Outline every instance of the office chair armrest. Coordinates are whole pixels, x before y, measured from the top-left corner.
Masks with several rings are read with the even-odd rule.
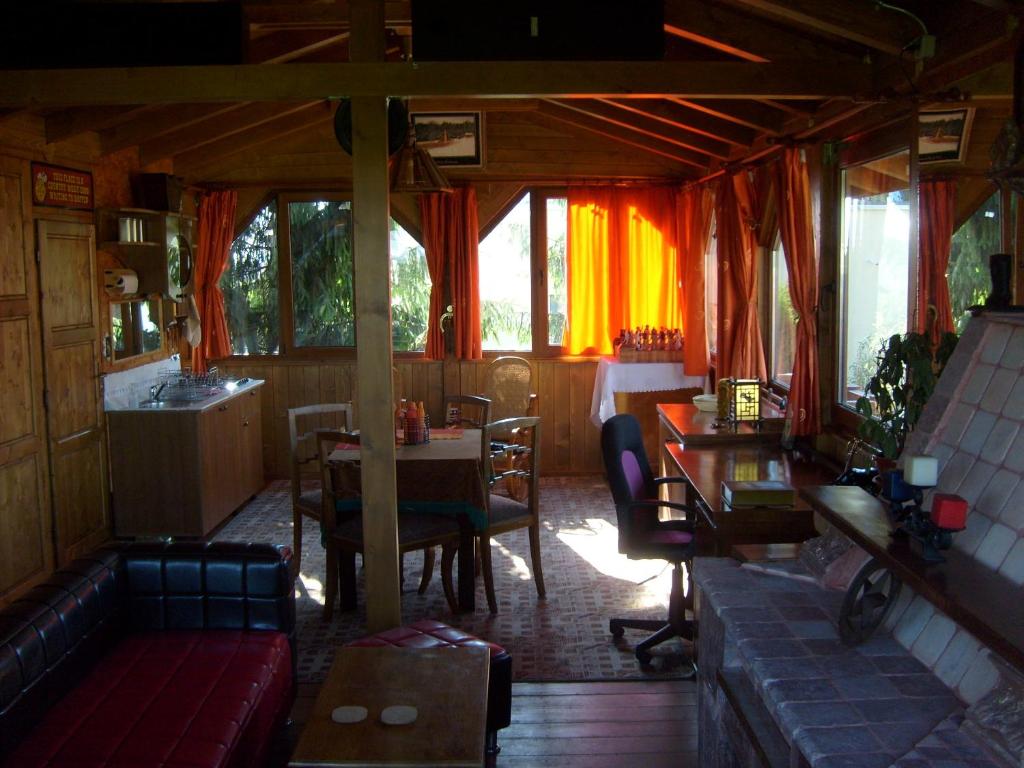
[[[689,484],[688,478],[681,476],[666,476],[662,477],[654,478],[655,485],[677,483]]]
[[[643,500],[632,502],[626,506],[629,511],[645,509],[651,509],[656,510],[662,508],[666,508],[684,512],[686,516],[686,520],[681,520],[663,521],[658,524],[665,525],[669,522],[681,525],[678,529],[693,532],[693,522],[695,518],[696,512],[693,508],[687,505],[675,502],[655,500]]]

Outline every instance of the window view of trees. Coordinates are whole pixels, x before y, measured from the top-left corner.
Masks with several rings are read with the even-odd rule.
[[[424,248],[401,226],[392,218],[390,227],[392,339],[394,352],[421,351],[425,350],[431,285]]]
[[[999,192],[990,197],[953,235],[947,275],[952,311],[956,333],[961,333],[969,317],[966,311],[968,307],[984,303],[991,287],[988,259],[989,255],[1000,251],[1001,208]]]
[[[567,318],[567,274],[566,255],[567,219],[568,213],[567,198],[561,197],[557,198],[552,197],[546,199],[547,259],[548,344],[557,347],[563,346],[565,337]]]
[[[481,309],[481,327],[482,347],[486,350],[530,350],[532,345],[531,281],[531,196],[527,193],[479,245],[479,278]]]
[[[792,377],[795,353],[796,314],[791,301],[788,270],[781,241],[777,238],[775,247],[772,252],[772,280],[773,284],[771,321],[772,325],[772,345],[771,376],[774,381],[788,387]]]
[[[225,309],[233,353],[237,355],[275,354],[279,351],[280,342],[279,327],[277,209],[276,202],[272,202],[257,213],[253,220],[232,244],[229,263],[219,283],[225,299]]]

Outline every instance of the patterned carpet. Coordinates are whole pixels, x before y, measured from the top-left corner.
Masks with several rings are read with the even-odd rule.
[[[454,616],[447,610],[438,565],[426,594],[416,594],[422,567],[422,553],[410,553],[405,556],[402,607],[403,622],[432,617],[504,645],[512,655],[515,681],[630,679],[680,677],[689,672],[682,641],[667,642],[655,650],[654,665],[643,669],[633,656],[632,645],[645,637],[645,632],[629,630],[623,640],[615,641],[608,632],[609,617],[664,618],[667,614],[670,566],[659,560],[631,561],[618,554],[613,506],[607,485],[601,477],[571,478],[544,478],[541,483],[542,553],[547,598],[539,601],[531,573],[527,530],[514,531],[491,541],[499,612],[492,616],[487,610],[482,579],[477,580],[476,613]],[[322,621],[325,558],[316,525],[306,523],[300,579],[297,583],[298,660],[299,682],[322,682],[332,660],[334,648],[365,633],[364,593],[361,570],[359,577],[359,610],[348,612],[335,611],[333,622]],[[220,540],[264,541],[292,544],[291,501],[287,481],[274,482],[236,515],[215,537]]]

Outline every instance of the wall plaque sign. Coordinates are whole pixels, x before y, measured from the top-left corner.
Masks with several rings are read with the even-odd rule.
[[[32,197],[34,205],[39,205],[81,209],[92,209],[94,205],[92,174],[90,172],[33,162],[31,166],[32,176]]]

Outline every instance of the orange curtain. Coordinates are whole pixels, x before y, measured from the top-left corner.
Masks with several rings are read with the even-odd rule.
[[[476,192],[472,186],[457,189],[451,194],[451,208],[449,236],[447,251],[451,274],[451,291],[454,310],[455,356],[460,359],[482,359],[481,319],[478,252],[479,238],[478,209]]]
[[[440,317],[444,308],[444,288],[446,277],[445,241],[449,207],[446,203],[451,199],[451,193],[424,193],[419,196],[423,242],[428,270],[432,283],[430,296],[425,357],[433,359],[443,359],[445,354],[443,334],[440,327]]]
[[[677,198],[677,228],[679,247],[680,272],[683,277],[683,326],[685,330],[684,367],[687,375],[705,375],[708,371],[708,351],[705,309],[705,255],[710,235],[713,210],[713,194],[707,185],[696,188],[692,187],[680,193]]]
[[[950,256],[956,206],[956,182],[951,180],[926,180],[919,184],[920,232],[919,286],[917,297],[916,318],[918,331],[924,333],[930,332],[933,343],[937,343],[942,333],[954,331],[954,327],[946,273]]]
[[[206,372],[208,360],[231,355],[232,351],[225,314],[224,299],[218,283],[228,264],[234,232],[234,221],[237,204],[237,193],[232,190],[220,190],[203,194],[198,211],[198,243],[193,275],[193,294],[199,310],[202,328],[202,339],[199,345],[192,350],[192,371],[199,373]]]
[[[793,374],[791,381],[787,416],[790,434],[794,436],[817,434],[820,430],[819,392],[818,387],[817,310],[818,300],[817,258],[813,230],[812,202],[808,169],[801,149],[786,148],[781,159],[776,165],[778,215],[781,238],[789,275],[790,296],[796,315],[796,331]]]
[[[757,290],[758,212],[754,183],[747,172],[742,170],[723,179],[716,197],[717,240],[719,280],[718,369],[720,376],[727,377],[766,379],[766,368],[758,314]]]
[[[613,350],[613,340],[621,329],[643,325],[677,327],[685,331],[676,231],[676,208],[675,191],[669,188],[619,189],[577,187],[570,188],[567,238],[568,286],[568,320],[567,345],[570,354],[610,354]]]

